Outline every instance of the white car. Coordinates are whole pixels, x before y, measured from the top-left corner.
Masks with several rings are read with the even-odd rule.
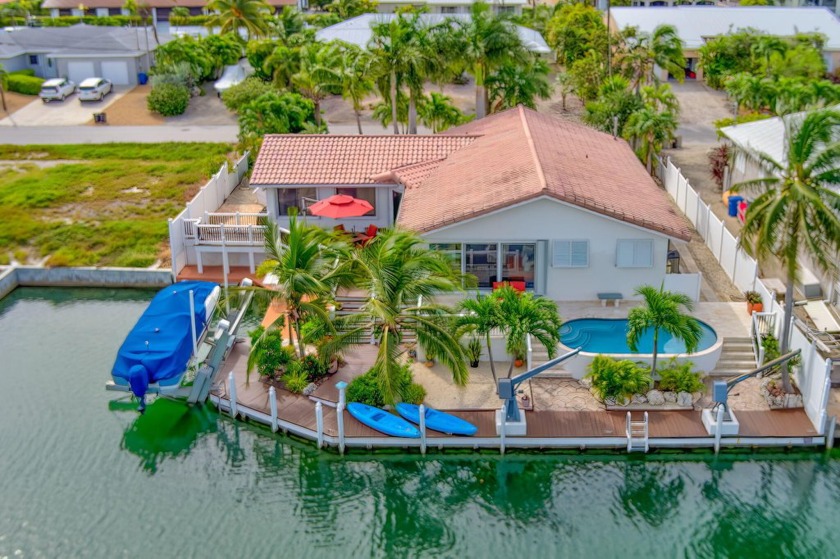
[[[222,75],[214,84],[214,88],[219,96],[225,91],[231,87],[240,83],[247,77],[246,69],[240,64],[226,66]]]
[[[76,89],[75,83],[63,78],[57,78],[44,81],[39,95],[45,104],[46,103],[52,100],[63,100],[74,93]]]
[[[112,91],[112,82],[103,78],[94,77],[86,79],[79,84],[79,98],[80,102],[87,101],[98,101],[103,99],[106,95]]]

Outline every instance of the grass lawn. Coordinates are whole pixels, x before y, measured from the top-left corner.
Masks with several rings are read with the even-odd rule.
[[[219,167],[231,150],[229,144],[166,143],[162,144],[127,144],[20,146],[0,145],[0,264],[8,263],[13,258],[19,262],[38,262],[45,258],[48,266],[113,266],[146,267],[160,259],[168,262],[168,218],[174,218],[187,202]]]

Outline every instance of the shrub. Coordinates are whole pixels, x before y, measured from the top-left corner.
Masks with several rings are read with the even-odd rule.
[[[585,376],[591,380],[592,386],[601,400],[627,398],[637,393],[646,392],[651,382],[649,369],[629,360],[622,360],[618,361],[605,355],[597,355],[589,366],[589,373]]]
[[[353,380],[347,388],[347,401],[352,402],[358,402],[377,407],[390,403],[385,401],[380,389],[379,380],[372,369]],[[420,385],[413,382],[411,367],[407,364],[402,364],[395,375],[397,390],[401,400],[410,403],[422,403],[426,393],[425,389]]]
[[[38,95],[45,80],[38,77],[19,74],[7,74],[6,81],[8,91],[19,93],[26,95]]]
[[[326,376],[329,368],[315,355],[310,355],[305,356],[301,363],[302,369],[306,374],[309,381],[313,382]]]
[[[240,108],[264,94],[272,91],[271,85],[257,77],[252,76],[223,92],[221,96],[222,101],[228,109],[234,112],[238,112]]]
[[[762,337],[761,344],[764,350],[764,363],[768,362],[778,358],[781,354],[780,351],[779,342],[777,338],[771,334],[767,334]]]
[[[253,359],[249,359],[255,366],[260,376],[273,377],[283,367],[291,363],[294,355],[293,349],[288,346],[283,346],[282,332],[278,329],[274,329],[267,331],[261,326],[249,333],[253,355]]]
[[[423,386],[412,382],[402,394],[403,401],[412,404],[422,404],[426,396],[426,391]]]
[[[172,84],[162,84],[152,88],[147,100],[148,107],[150,111],[156,112],[164,116],[176,116],[184,113],[188,105],[190,97],[189,91],[186,87]]]
[[[302,393],[306,387],[310,384],[310,380],[300,362],[294,361],[289,366],[282,378],[286,389],[293,393],[298,394]]]
[[[663,391],[684,392],[695,393],[703,390],[705,387],[701,379],[703,373],[693,371],[693,363],[690,361],[680,362],[673,358],[662,368],[658,368],[656,372],[660,375],[659,389]]]

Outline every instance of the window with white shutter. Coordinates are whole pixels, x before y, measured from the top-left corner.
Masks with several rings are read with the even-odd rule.
[[[649,239],[619,239],[617,242],[616,255],[616,266],[620,268],[649,268],[653,266],[653,241]]]
[[[589,242],[586,240],[553,240],[553,247],[552,267],[561,268],[565,267],[584,268],[589,266]]]

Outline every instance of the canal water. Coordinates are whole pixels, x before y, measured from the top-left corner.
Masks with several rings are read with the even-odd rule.
[[[819,453],[742,456],[674,455],[638,457],[583,455],[521,455],[449,454],[424,458],[391,454],[335,456],[211,412],[159,399],[140,417],[131,403],[103,390],[116,350],[152,295],[141,290],[19,289],[0,303],[0,557],[459,557],[840,557],[840,459]]]

